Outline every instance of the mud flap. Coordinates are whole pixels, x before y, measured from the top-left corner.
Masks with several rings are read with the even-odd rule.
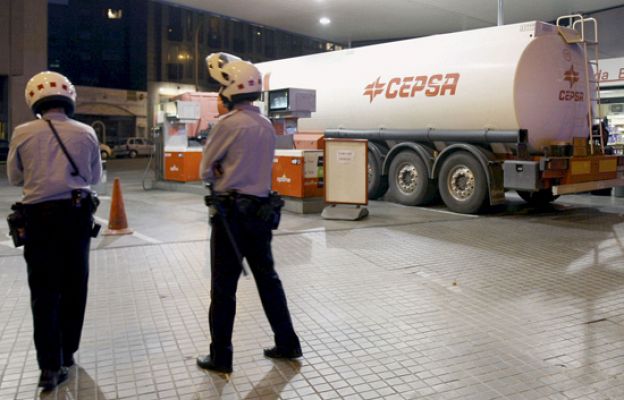
[[[489,189],[489,194],[490,206],[499,205],[505,203],[504,176],[502,165],[502,162],[498,161],[488,161],[488,167],[490,178],[488,183]]]

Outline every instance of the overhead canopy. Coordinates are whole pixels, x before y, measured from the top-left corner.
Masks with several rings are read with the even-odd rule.
[[[260,1],[238,0],[167,0],[165,2],[208,11],[271,27],[340,43],[386,39],[415,37],[497,25],[498,4],[496,0],[311,0],[266,0]],[[578,12],[589,13],[623,5],[621,0],[503,0],[504,23],[511,23],[535,20],[551,21],[562,15]],[[328,25],[323,25],[318,22],[321,17],[328,17],[332,22]]]

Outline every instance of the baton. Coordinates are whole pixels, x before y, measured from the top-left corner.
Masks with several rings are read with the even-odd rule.
[[[225,212],[223,210],[211,183],[209,183],[206,185],[210,193],[211,200],[212,205],[216,208],[217,214],[219,214],[223,225],[231,245],[239,263],[242,269],[242,272],[245,277],[249,277],[251,273],[250,269],[245,259],[242,255],[230,228],[229,224],[225,216]]]

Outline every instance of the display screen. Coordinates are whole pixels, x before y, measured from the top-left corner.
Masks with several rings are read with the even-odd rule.
[[[288,109],[289,104],[288,93],[288,89],[273,91],[269,92],[269,111],[277,111],[284,110]]]

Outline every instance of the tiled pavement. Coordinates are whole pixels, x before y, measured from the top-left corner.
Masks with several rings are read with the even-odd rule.
[[[229,381],[195,367],[195,356],[207,352],[209,341],[207,318],[209,295],[207,225],[200,220],[193,235],[184,232],[184,226],[166,225],[184,237],[174,241],[169,234],[153,227],[148,234],[111,243],[95,242],[92,254],[89,301],[82,343],[69,383],[41,398],[78,399],[550,399],[624,400],[624,200],[575,196],[560,200],[556,208],[542,213],[525,208],[514,198],[508,208],[478,217],[445,214],[442,209],[407,208],[379,202],[371,204],[371,218],[365,223],[320,222],[316,216],[287,215],[274,240],[274,252],[296,326],[303,341],[305,357],[298,363],[266,360],[261,349],[272,344],[271,335],[252,280],[240,279],[234,340],[235,350],[234,369]],[[0,258],[0,400],[38,398],[36,365],[24,261],[17,251],[6,248]],[[165,207],[170,193],[130,191],[125,199],[128,210],[148,202]],[[178,194],[174,202],[188,201],[188,209],[176,211],[178,220],[201,211],[190,205],[200,198]],[[163,211],[161,223],[171,214]]]

